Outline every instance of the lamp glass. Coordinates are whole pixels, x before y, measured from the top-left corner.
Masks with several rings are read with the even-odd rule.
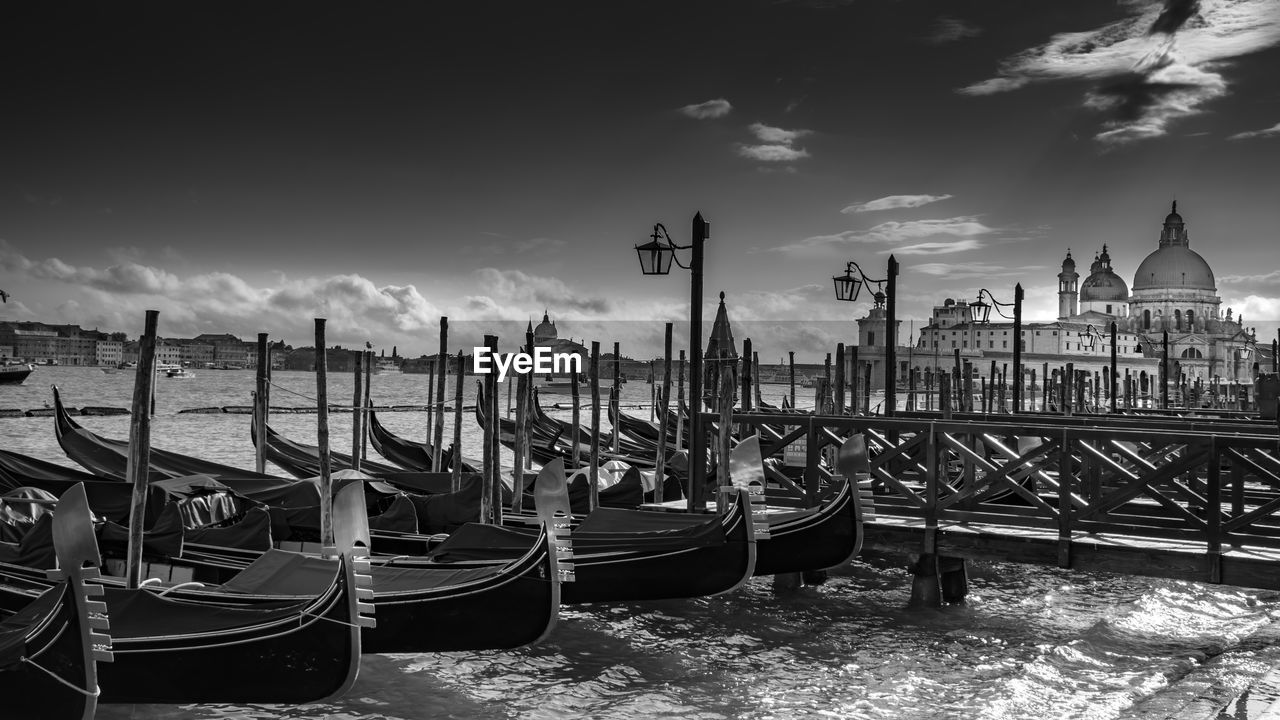
[[[976,322],[983,323],[989,322],[989,318],[991,305],[982,301],[980,296],[977,300],[969,304],[971,311],[971,315]]]
[[[850,272],[846,272],[843,276],[835,276],[833,279],[837,299],[843,301],[852,301],[856,300],[861,288],[861,281],[857,278],[853,277]]]
[[[669,274],[671,265],[674,258],[674,251],[669,245],[655,240],[651,241],[642,245],[637,245],[636,249],[641,266],[643,275],[664,275]]]

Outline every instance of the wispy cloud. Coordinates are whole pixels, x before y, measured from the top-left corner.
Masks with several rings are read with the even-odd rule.
[[[852,204],[842,209],[840,213],[847,214],[906,208],[914,208],[951,198],[950,194],[942,195],[895,195],[887,196],[866,202]]]
[[[882,254],[891,253],[902,255],[927,255],[950,254],[983,248],[986,244],[977,238],[960,238],[949,241],[938,241],[919,243],[881,251]]]
[[[809,134],[813,131],[802,129],[789,130],[753,122],[748,128],[761,144],[738,145],[738,153],[744,157],[763,162],[790,162],[807,157],[810,155],[805,149],[794,147],[795,141]]]
[[[784,145],[744,145],[739,147],[738,152],[744,157],[763,162],[789,162],[808,157],[809,153],[803,149],[799,149]]]
[[[1280,283],[1280,270],[1276,270],[1265,274],[1245,275],[1222,275],[1217,278],[1220,283],[1227,284],[1268,283]]]
[[[1203,112],[1206,104],[1229,93],[1229,84],[1223,73],[1225,61],[1280,44],[1280,17],[1273,0],[1169,0],[1165,3],[1134,3],[1138,14],[1093,30],[1058,34],[1042,45],[1020,52],[1002,63],[996,76],[960,89],[964,94],[983,95],[1009,91],[1034,83],[1058,80],[1085,80],[1097,83],[1082,99],[1085,106],[1108,114],[1095,138],[1103,143],[1116,144],[1163,136],[1172,122]]]
[[[941,17],[935,22],[930,35],[925,39],[932,44],[945,44],[980,35],[982,31],[979,27],[956,18],[948,17]]]
[[[1280,123],[1271,127],[1254,131],[1248,131],[1235,134],[1228,137],[1229,140],[1240,140],[1256,138],[1266,138],[1280,136]]]
[[[772,249],[782,251],[831,246],[841,246],[863,244],[894,244],[941,236],[950,236],[960,238],[972,238],[997,232],[979,221],[976,216],[958,216],[951,218],[884,222],[865,230],[853,230],[827,235],[813,236]],[[976,241],[972,247],[982,247],[981,243]]]
[[[990,277],[1012,276],[1045,269],[1045,266],[1035,265],[1031,266],[1009,267],[998,265],[982,263],[922,263],[910,267],[911,271],[933,276],[945,277],[949,279],[966,279]]]
[[[683,106],[677,110],[687,116],[696,119],[710,119],[723,117],[732,111],[732,107],[729,101],[723,98],[717,98],[700,103]]]

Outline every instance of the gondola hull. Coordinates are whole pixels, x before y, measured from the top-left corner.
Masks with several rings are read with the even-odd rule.
[[[769,537],[758,540],[755,574],[760,575],[827,569],[846,563],[861,550],[862,533],[856,488],[850,483],[845,481],[836,493],[818,508],[808,512],[784,513],[770,517]]]
[[[71,582],[62,582],[46,590],[44,594],[32,601],[21,617],[27,620],[24,627],[0,627],[0,696],[6,717],[58,720],[86,720],[93,717],[97,706],[96,687],[85,687],[87,678],[92,678],[93,655],[82,645],[81,620]],[[10,642],[22,644],[20,659],[5,651]]]

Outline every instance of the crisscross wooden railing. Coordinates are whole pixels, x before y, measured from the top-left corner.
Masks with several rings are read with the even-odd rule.
[[[1182,427],[1169,423],[1126,429],[1121,424],[1029,423],[1018,417],[972,420],[759,414],[735,414],[732,421],[762,432],[762,455],[782,459],[804,443],[804,467],[771,468],[770,477],[815,504],[831,474],[823,455],[853,432],[862,433],[868,446],[877,520],[887,537],[916,539],[912,552],[938,553],[948,544],[972,555],[1055,563],[1064,567],[1087,567],[1280,589],[1280,441],[1263,426],[1224,425],[1219,432],[1210,421]]]

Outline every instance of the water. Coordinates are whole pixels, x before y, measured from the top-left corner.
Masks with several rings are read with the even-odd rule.
[[[104,706],[98,718],[339,718],[347,720],[442,718],[948,718],[1114,718],[1219,717],[1215,704],[1230,703],[1222,717],[1257,718],[1280,697],[1280,677],[1266,674],[1280,659],[1280,598],[1274,593],[1011,564],[970,564],[971,593],[965,606],[908,612],[910,578],[902,562],[871,558],[839,571],[825,584],[778,596],[767,579],[756,579],[732,595],[714,598],[563,609],[558,626],[544,643],[518,651],[364,656],[358,685],[338,703],[308,706]],[[250,404],[253,372],[205,370],[188,380],[159,379],[152,445],[248,468],[254,463],[247,414],[177,414],[183,408]],[[51,401],[49,384],[58,384],[68,405],[130,406],[133,376],[80,368],[42,368],[21,387],[0,387],[0,408],[36,409]],[[57,446],[50,418],[0,418],[3,447],[69,465]],[[425,404],[426,376],[389,374],[373,378],[373,396],[379,405]],[[316,383],[309,373],[277,372],[272,405],[312,406]],[[295,439],[314,442],[316,415],[279,414],[271,424]],[[397,434],[425,437],[424,412],[386,412],[379,416]],[[82,417],[83,425],[111,437],[127,437],[128,417]],[[350,448],[350,416],[334,414],[331,432],[335,448]],[[331,403],[350,402],[351,375],[333,375],[328,390]],[[464,451],[479,455],[479,432],[469,412],[464,419]],[[624,386],[624,404],[647,403],[650,386],[636,381]],[[777,403],[784,387],[766,387],[765,399]],[[473,402],[474,382],[467,381],[466,403]]]

